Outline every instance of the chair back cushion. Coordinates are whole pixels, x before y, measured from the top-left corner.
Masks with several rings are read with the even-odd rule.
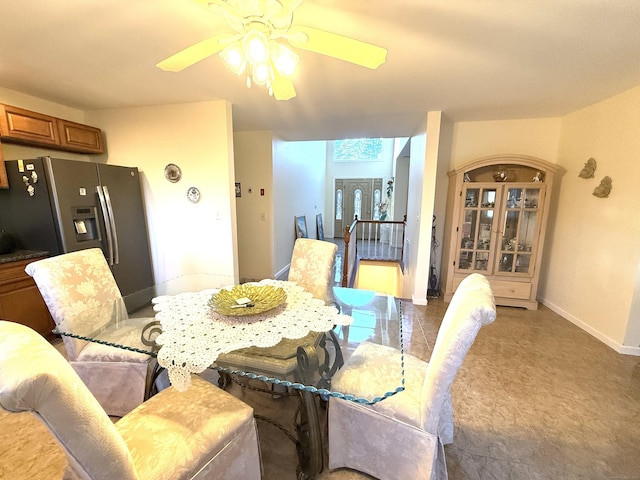
[[[15,412],[32,411],[48,427],[64,449],[71,467],[79,478],[128,480],[137,478],[133,461],[124,441],[103,409],[61,354],[39,334],[24,325],[0,320],[0,405],[7,410]]]
[[[289,271],[288,280],[295,282],[310,292],[317,298],[324,300],[326,303],[330,303],[331,299],[330,288],[332,283],[331,278],[337,250],[337,245],[330,242],[305,238],[298,238],[295,242]]]
[[[114,315],[126,318],[126,308],[115,280],[102,252],[98,247],[69,253],[44,259],[28,264],[25,270],[34,280],[55,322],[61,329],[88,336],[108,323]],[[86,341],[63,337],[70,361],[76,360],[81,349],[86,345]]]
[[[496,317],[495,303],[490,285],[486,278],[480,274],[471,274],[460,283],[448,307],[439,330],[433,352],[429,361],[422,390],[422,429],[437,436],[441,414],[456,375],[469,349],[473,343],[481,327],[494,321]]]

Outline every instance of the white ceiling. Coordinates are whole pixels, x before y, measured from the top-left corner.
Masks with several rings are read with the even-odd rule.
[[[453,121],[488,120],[560,116],[640,85],[640,1],[628,0],[305,0],[295,12],[294,22],[353,37],[388,48],[387,62],[375,71],[309,52],[299,51],[300,63],[293,80],[298,96],[288,101],[275,101],[260,87],[247,88],[215,55],[179,73],[162,72],[154,64],[184,48],[217,33],[232,31],[222,18],[186,0],[4,0],[0,12],[0,86],[84,110],[116,108],[225,99],[233,104],[234,130],[271,130],[288,140],[410,136],[429,110],[441,110]]]

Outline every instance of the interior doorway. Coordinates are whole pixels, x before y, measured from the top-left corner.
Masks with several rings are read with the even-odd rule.
[[[376,219],[377,215],[377,207],[381,200],[382,196],[382,178],[360,178],[356,179],[336,179],[334,183],[334,237],[343,239],[345,230],[352,222],[356,215],[361,219]]]

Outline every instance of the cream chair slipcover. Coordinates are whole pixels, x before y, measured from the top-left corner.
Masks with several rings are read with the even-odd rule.
[[[25,270],[34,280],[57,326],[67,331],[89,335],[106,325],[115,315],[122,319],[127,319],[127,312],[118,287],[101,250],[94,248],[69,253],[33,262],[27,265]],[[148,374],[152,358],[148,355],[64,336],[63,340],[69,361],[74,369],[109,415],[122,416],[143,402]],[[138,328],[130,328],[115,332],[111,340],[116,341],[117,337],[130,337],[128,345],[133,339],[141,349],[148,350],[140,341],[140,332],[144,324],[151,322],[151,318],[136,319]]]
[[[303,287],[317,298],[324,300],[327,305],[333,300],[331,292],[333,268],[337,251],[337,247],[334,243],[320,240],[316,240],[305,238],[300,238],[295,241],[288,277],[288,280],[294,282]]]
[[[305,238],[298,238],[295,242],[288,276],[288,280],[296,283],[314,296],[328,304],[332,302],[332,283],[331,279],[338,245],[330,242]],[[297,368],[297,346],[305,344],[315,345],[322,335],[317,332],[312,332],[302,340],[283,339],[275,346],[268,348],[257,348],[253,347],[239,350],[220,356],[216,363],[222,367],[240,370],[250,367],[252,372],[284,378],[290,377]]]
[[[450,392],[455,376],[480,328],[494,321],[496,316],[493,294],[486,278],[479,274],[472,274],[462,281],[452,299],[441,324],[429,363],[404,353],[405,390],[371,406],[332,397],[329,401],[329,469],[346,467],[364,472],[382,480],[393,479],[447,479],[447,472],[443,445],[453,442],[453,415]],[[368,391],[379,392],[378,380],[399,374],[390,366],[399,364],[400,350],[366,342],[358,347],[342,368],[334,377],[332,385],[335,390],[351,393],[359,397],[372,398]]]
[[[13,322],[0,321],[0,406],[11,412],[31,411],[48,427],[64,449],[69,463],[64,478],[90,480],[174,480],[198,478],[207,479],[261,479],[261,467],[256,428],[252,408],[222,390],[195,376],[187,392],[179,392],[172,387],[165,389],[129,413],[114,424],[69,364],[52,345],[30,328]]]

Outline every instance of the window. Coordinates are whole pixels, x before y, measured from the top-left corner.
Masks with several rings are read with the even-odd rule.
[[[336,200],[335,204],[336,206],[335,219],[338,220],[342,220],[343,200],[343,194],[342,189],[338,189],[336,192]]]
[[[353,139],[337,140],[333,142],[333,161],[338,162],[363,161],[380,161],[384,159],[383,138],[366,138],[364,139]]]
[[[362,217],[361,213],[362,201],[362,190],[357,188],[354,192],[354,215],[359,219],[363,218]]]
[[[381,193],[380,189],[375,188],[373,195],[373,203],[374,209],[373,220],[380,220],[380,212],[379,208],[381,201]]]

